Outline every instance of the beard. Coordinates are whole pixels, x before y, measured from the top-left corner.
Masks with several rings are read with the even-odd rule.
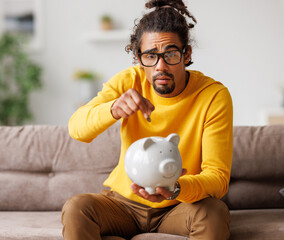
[[[174,75],[171,74],[166,72],[162,72],[154,76],[153,77],[153,87],[157,93],[158,91],[158,93],[163,95],[165,94],[169,94],[173,92],[175,88],[175,86]],[[166,76],[170,78],[171,78],[172,82],[172,84],[170,85],[165,85],[157,86],[156,82],[154,81],[160,76]]]
[[[175,88],[175,82],[174,82],[169,86],[166,85],[162,86],[157,86],[154,81],[153,85],[153,89],[154,87],[155,91],[161,94],[169,94],[173,92]]]

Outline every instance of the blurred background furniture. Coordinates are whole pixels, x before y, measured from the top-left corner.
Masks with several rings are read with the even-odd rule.
[[[262,111],[261,116],[261,120],[264,125],[271,125],[284,124],[284,108],[276,108],[274,109],[269,109]]]

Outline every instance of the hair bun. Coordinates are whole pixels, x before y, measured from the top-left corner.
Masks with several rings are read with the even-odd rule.
[[[197,22],[195,18],[193,16],[188,10],[187,7],[182,0],[149,0],[145,5],[145,7],[149,9],[156,8],[155,10],[162,9],[160,8],[167,7],[172,8],[174,9],[182,15],[185,15],[190,18],[196,24]],[[194,26],[194,24],[190,23],[189,26],[189,28],[193,28]]]
[[[169,6],[174,8],[176,7],[172,5],[172,2],[180,2],[178,1],[172,1],[168,0],[170,1],[164,0],[151,0],[145,4],[146,8],[150,9],[153,8],[160,8],[164,6]]]

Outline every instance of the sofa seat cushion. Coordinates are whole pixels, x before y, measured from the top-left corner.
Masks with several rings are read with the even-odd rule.
[[[231,211],[231,223],[230,227],[231,235],[230,240],[234,240],[238,239],[245,240],[260,240],[258,239],[267,240],[284,240],[284,209],[265,209],[263,210],[235,210]]]
[[[63,240],[62,234],[61,213],[60,211],[46,212],[48,211],[39,212],[23,211],[19,212],[5,211],[0,211],[0,240]],[[133,240],[154,240],[152,239],[160,240],[185,240],[189,238],[173,235],[167,234],[147,233],[145,234],[140,234],[134,237]],[[106,240],[123,240],[125,239],[120,237],[114,236],[106,236],[101,239]]]
[[[0,239],[11,240],[58,240],[62,240],[62,234],[61,213],[60,211],[56,212],[14,212],[0,211]]]
[[[0,211],[0,239],[11,240],[62,240],[62,234],[61,213],[60,211],[54,212],[10,212]],[[235,210],[231,211],[231,235],[230,240],[242,239],[243,240],[280,240],[284,239],[284,209],[273,209],[269,210]],[[170,240],[185,240],[190,238],[167,234],[146,233],[135,236],[132,240],[143,240],[151,239],[159,240],[157,239]],[[113,240],[124,239],[118,237],[104,237],[103,240]]]
[[[145,233],[137,235],[130,240],[189,240],[189,238],[187,237],[175,235],[170,234],[156,233]]]

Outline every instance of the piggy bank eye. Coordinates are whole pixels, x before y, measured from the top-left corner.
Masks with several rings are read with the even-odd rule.
[[[159,152],[162,153],[162,151]]]
[[[170,149],[170,152],[172,152],[172,149]]]

